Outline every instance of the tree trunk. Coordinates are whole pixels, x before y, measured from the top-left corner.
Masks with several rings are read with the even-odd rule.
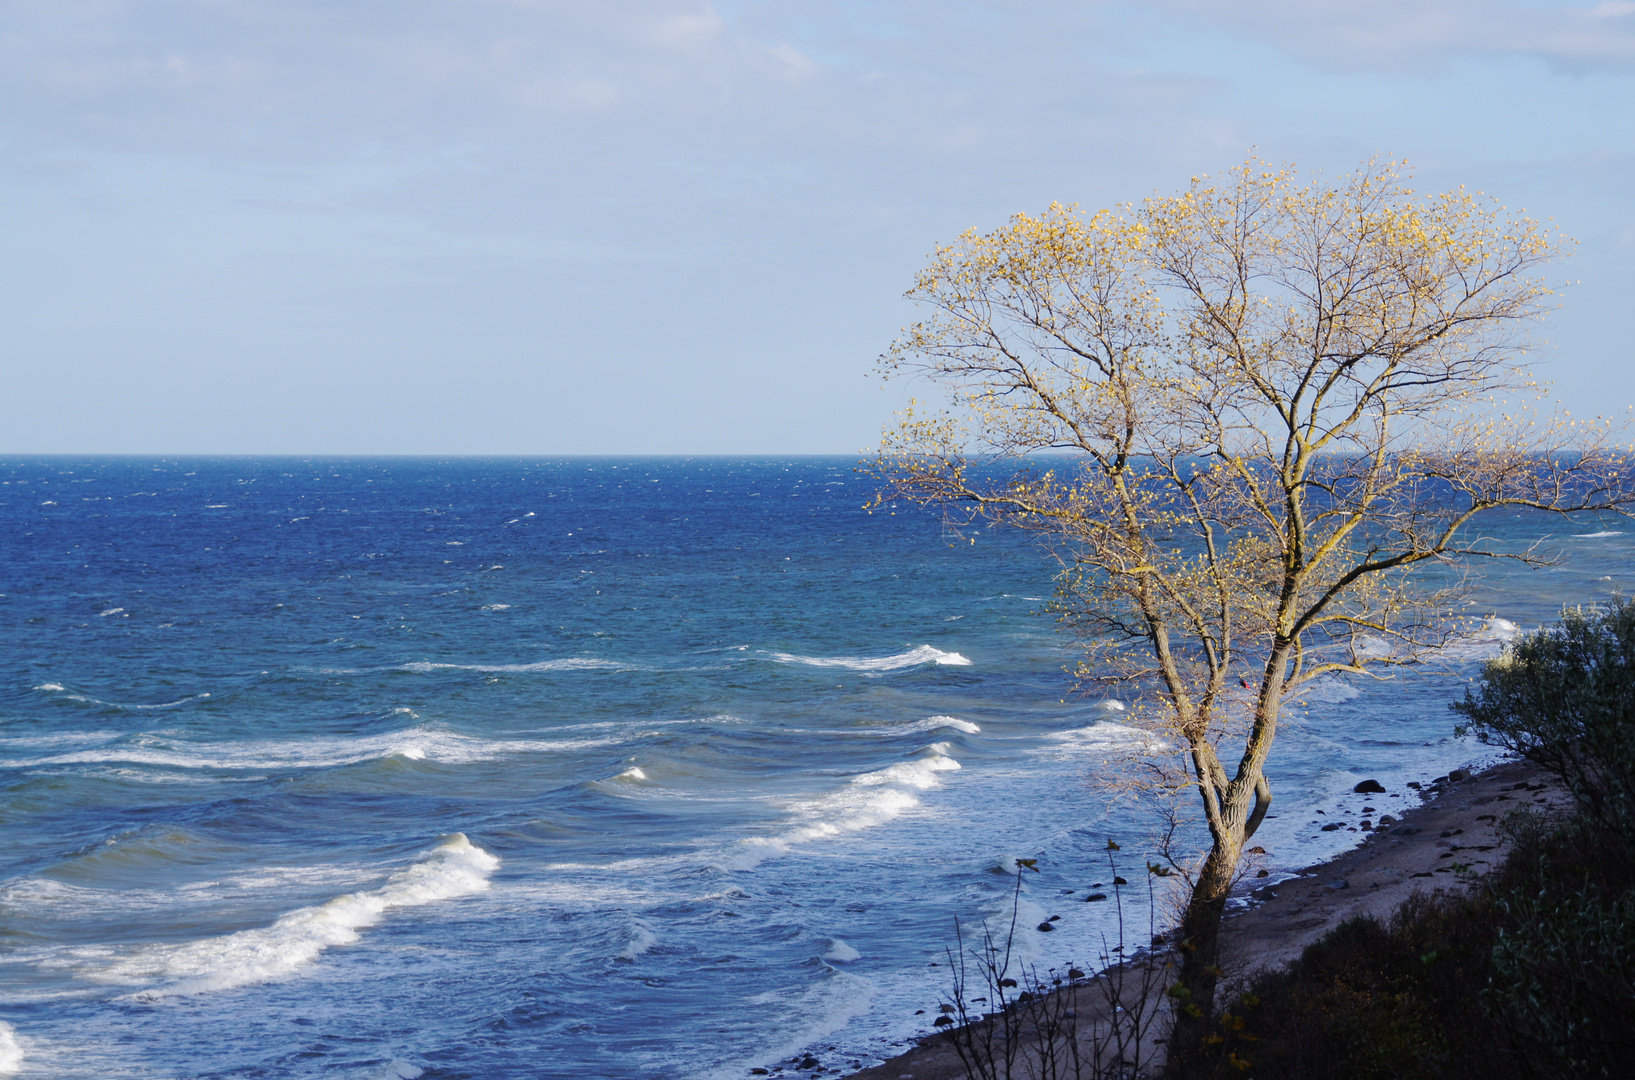
[[[1183,918],[1180,943],[1181,969],[1177,985],[1171,991],[1175,1017],[1168,1044],[1166,1076],[1173,1080],[1187,1080],[1203,1076],[1202,1050],[1213,1021],[1213,1004],[1219,976],[1220,927],[1238,859],[1237,844],[1230,840],[1218,840],[1204,863]]]

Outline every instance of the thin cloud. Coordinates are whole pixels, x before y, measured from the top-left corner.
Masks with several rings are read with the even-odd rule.
[[[1565,70],[1635,70],[1635,4],[1625,0],[1605,0],[1592,6],[1544,9],[1488,0],[1151,0],[1143,6],[1171,15],[1180,15],[1268,42],[1322,68],[1344,70],[1408,70],[1439,66],[1460,55],[1511,55],[1536,57]]]

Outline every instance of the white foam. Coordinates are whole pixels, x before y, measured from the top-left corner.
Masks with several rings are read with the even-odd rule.
[[[926,790],[937,786],[936,773],[961,769],[959,762],[942,754],[948,744],[935,744],[932,754],[925,758],[899,763],[880,770],[855,777],[852,781],[853,785],[870,786],[893,784]]]
[[[891,671],[928,663],[955,666],[969,666],[972,662],[957,652],[947,652],[928,645],[922,645],[911,650],[885,657],[817,657],[778,652],[774,652],[769,655],[778,662],[804,665],[822,668],[839,668],[858,671]]]
[[[589,658],[566,658],[522,664],[462,664],[421,661],[400,665],[393,669],[419,673],[429,673],[442,670],[464,670],[489,673],[533,673],[586,670],[628,670],[628,666],[611,661]]]
[[[118,738],[120,733],[113,731],[96,731],[94,732],[61,732],[38,735],[0,737],[0,747],[14,747],[51,748],[105,742]]]
[[[0,1021],[0,1073],[14,1073],[21,1069],[24,1058],[24,1052],[15,1035],[15,1030],[10,1024]]]
[[[824,959],[831,962],[848,963],[860,959],[862,955],[858,950],[839,938],[833,938],[830,947],[824,954]]]
[[[632,767],[616,775],[615,779],[646,780],[647,776],[641,768],[637,767]]]
[[[100,983],[141,987],[128,996],[143,1000],[216,991],[286,977],[313,963],[330,946],[353,944],[389,910],[426,905],[486,890],[499,860],[458,833],[446,838],[422,858],[391,876],[381,888],[341,895],[323,904],[290,912],[267,927],[175,945],[147,945],[121,956],[105,957],[110,950],[81,950],[82,962],[75,964],[83,978]]]
[[[1497,616],[1488,617],[1479,629],[1471,633],[1452,640],[1440,650],[1445,658],[1456,660],[1482,660],[1497,657],[1505,645],[1518,639],[1522,633],[1521,628],[1511,621]]]
[[[114,607],[100,612],[98,617],[106,617],[121,613],[125,610],[123,607]]]
[[[1320,676],[1310,682],[1299,685],[1286,692],[1286,698],[1297,702],[1334,704],[1343,702],[1359,697],[1362,691],[1347,682],[1331,676]]]
[[[975,723],[954,717],[943,715],[935,715],[915,725],[916,728],[923,726],[929,729],[951,728],[969,734],[979,733],[982,729]]]
[[[1573,534],[1575,538],[1607,538],[1624,535],[1623,531],[1615,530],[1609,530],[1583,534]]]
[[[206,699],[212,695],[208,692],[204,692],[172,701],[152,704],[112,702],[76,693],[68,693],[68,700],[110,708],[125,710],[152,710],[172,708],[194,701]],[[60,684],[46,683],[32,688],[37,691],[67,693],[66,688]]]
[[[658,938],[648,926],[638,922],[632,926],[631,939],[617,955],[620,959],[633,960],[647,951],[657,944]]]
[[[762,861],[788,853],[796,845],[856,832],[889,822],[920,803],[913,791],[925,791],[940,785],[935,774],[961,769],[959,762],[943,753],[947,744],[934,744],[925,756],[857,776],[843,789],[790,806],[793,817],[801,823],[775,836],[749,838],[739,841],[717,864],[728,870],[754,870]]]
[[[36,767],[43,765],[121,763],[179,768],[252,769],[328,768],[396,757],[450,764],[467,764],[522,753],[556,752],[611,745],[619,740],[604,738],[572,740],[498,740],[477,738],[444,731],[419,728],[394,733],[356,738],[319,737],[299,740],[190,743],[148,735],[124,743],[30,759],[0,758],[0,768]]]
[[[403,1059],[395,1058],[369,1071],[363,1076],[368,1080],[417,1080],[424,1075],[424,1070]]]
[[[495,604],[482,605],[481,611],[501,611],[510,609],[512,605],[506,604]]]
[[[1152,754],[1167,752],[1168,744],[1151,732],[1135,727],[1104,720],[1081,728],[1048,734],[1047,738],[1053,742],[1067,744],[1066,752],[1076,755],[1089,751],[1121,757],[1133,752]]]

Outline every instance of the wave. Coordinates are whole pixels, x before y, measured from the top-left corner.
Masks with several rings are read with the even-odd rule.
[[[821,668],[839,668],[863,672],[897,670],[928,663],[955,666],[969,666],[972,662],[957,652],[947,652],[928,645],[922,645],[904,652],[884,657],[817,657],[778,652],[769,653],[773,660],[783,663],[798,664]]]
[[[618,958],[626,960],[634,960],[657,944],[658,938],[647,925],[638,922],[632,925],[630,941],[617,954]]]
[[[920,803],[914,792],[939,787],[938,773],[961,769],[960,763],[946,755],[947,744],[941,743],[929,747],[926,756],[853,777],[850,784],[838,791],[792,806],[793,816],[802,823],[778,835],[741,839],[717,865],[727,870],[753,870],[766,859],[786,854],[796,845],[855,832],[886,823]]]
[[[1120,757],[1135,752],[1143,754],[1157,754],[1167,752],[1170,744],[1151,731],[1103,719],[1084,727],[1049,734],[1047,738],[1052,742],[1068,745],[1067,753],[1078,754],[1087,750]]]
[[[46,748],[67,746],[90,743],[104,743],[119,738],[121,733],[114,731],[96,731],[94,732],[62,732],[47,734],[0,737],[0,747],[11,748]]]
[[[972,722],[946,715],[935,715],[897,730],[901,732],[922,731],[931,731],[951,728],[969,734],[980,733],[980,726]]]
[[[1619,530],[1607,530],[1583,534],[1572,534],[1576,538],[1584,538],[1588,539],[1597,538],[1609,538],[1624,535],[1623,531]]]
[[[448,835],[424,857],[396,873],[377,889],[344,894],[322,904],[289,912],[269,926],[176,945],[148,945],[122,957],[105,959],[95,954],[106,950],[80,950],[81,963],[72,964],[85,979],[100,983],[143,987],[127,996],[141,1001],[221,990],[286,977],[313,963],[330,946],[353,944],[389,910],[426,905],[486,890],[501,860],[471,843],[463,833]]]
[[[172,701],[154,704],[113,702],[70,691],[61,684],[49,682],[33,687],[34,691],[60,693],[66,695],[64,699],[98,706],[122,710],[157,710],[177,707],[191,702],[211,698],[210,692],[203,692]]]
[[[422,661],[398,665],[390,669],[420,673],[429,673],[442,670],[463,670],[490,673],[536,673],[562,671],[595,670],[630,670],[629,665],[593,658],[566,658],[521,664],[464,664]]]
[[[1361,690],[1347,682],[1330,676],[1321,676],[1314,680],[1289,690],[1285,699],[1305,703],[1336,704],[1351,700],[1361,695]]]
[[[839,938],[831,938],[829,949],[823,954],[826,961],[846,963],[855,961],[861,958],[862,954],[855,948]]]
[[[1510,620],[1495,616],[1488,617],[1478,630],[1449,642],[1440,651],[1444,658],[1455,660],[1482,660],[1496,658],[1502,651],[1504,646],[1518,639],[1522,634],[1520,627]]]
[[[608,738],[569,740],[492,740],[463,735],[452,732],[418,728],[389,734],[355,738],[313,738],[304,740],[191,743],[148,735],[123,743],[29,759],[0,759],[0,768],[18,768],[51,765],[121,763],[189,769],[258,770],[337,767],[396,757],[447,764],[466,764],[515,754],[584,749],[616,744],[619,740]]]
[[[0,1073],[15,1073],[21,1068],[24,1057],[23,1051],[15,1036],[15,1030],[10,1024],[0,1021]]]

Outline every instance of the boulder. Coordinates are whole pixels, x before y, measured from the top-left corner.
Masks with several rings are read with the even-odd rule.
[[[1354,793],[1363,794],[1370,794],[1385,793],[1386,789],[1376,780],[1372,779],[1367,779],[1357,784],[1353,789]]]

